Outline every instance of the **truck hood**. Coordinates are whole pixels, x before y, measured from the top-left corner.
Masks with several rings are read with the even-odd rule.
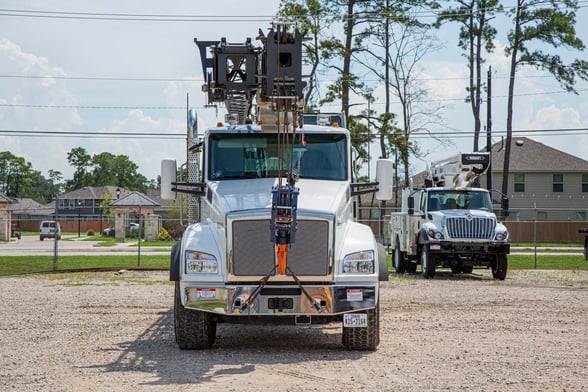
[[[468,215],[475,218],[495,218],[495,213],[491,212],[479,210],[456,209],[454,210],[448,210],[429,212],[435,219],[440,221],[444,216],[449,218],[450,217],[467,217]]]
[[[236,211],[259,209],[271,209],[272,203],[272,187],[279,184],[277,179],[265,178],[261,179],[226,180],[208,182],[208,188],[212,193],[212,197],[218,200],[221,207],[225,213]],[[300,189],[298,200],[298,210],[319,211],[325,213],[335,214],[348,199],[349,183],[345,181],[332,181],[301,179],[295,185]]]

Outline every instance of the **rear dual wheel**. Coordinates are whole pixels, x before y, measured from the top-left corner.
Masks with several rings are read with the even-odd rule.
[[[406,260],[404,256],[403,252],[400,251],[400,248],[397,239],[396,245],[394,251],[393,260],[395,271],[400,274],[405,272],[406,270]]]

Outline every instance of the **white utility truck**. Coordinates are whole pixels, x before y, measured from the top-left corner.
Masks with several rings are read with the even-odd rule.
[[[187,227],[181,241],[172,248],[170,278],[175,284],[174,320],[176,341],[181,349],[208,349],[214,344],[217,322],[304,325],[342,322],[342,342],[347,349],[375,350],[379,342],[379,281],[388,279],[386,248],[377,243],[370,227],[355,222],[353,203],[358,194],[372,190],[381,198],[390,198],[392,194],[392,173],[389,161],[380,162],[380,188],[362,189],[352,182],[350,133],[345,128],[334,126],[307,125],[302,123],[301,36],[298,31],[290,32],[285,25],[277,25],[277,30],[270,29],[267,37],[260,31],[261,46],[254,46],[249,38],[244,44],[233,44],[225,41],[195,41],[200,48],[209,103],[223,103],[229,112],[224,123],[208,129],[197,137],[198,142],[188,148],[188,162],[199,162],[197,181],[177,183],[175,162],[162,161],[162,196],[173,197],[176,191],[190,193],[198,199],[198,221]]]
[[[504,280],[507,273],[507,256],[510,252],[509,235],[505,226],[499,222],[493,212],[490,193],[487,189],[469,187],[472,181],[487,171],[490,160],[489,153],[463,153],[451,159],[433,164],[427,174],[424,188],[416,189],[409,188],[402,190],[402,212],[391,214],[390,227],[390,240],[393,251],[393,265],[397,273],[416,272],[417,264],[421,265],[422,273],[425,278],[433,278],[438,266],[451,268],[453,273],[471,273],[474,267],[480,266],[490,268],[495,279]]]

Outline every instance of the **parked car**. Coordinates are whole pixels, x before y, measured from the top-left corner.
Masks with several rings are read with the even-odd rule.
[[[102,231],[102,235],[108,237],[113,237],[115,232],[115,231],[114,227],[108,227],[110,228],[106,228]]]
[[[57,238],[57,240],[61,239],[61,230],[59,222],[55,221],[42,221],[40,225],[40,240],[42,241],[46,238]]]
[[[106,228],[102,231],[102,235],[105,236],[110,237],[114,237],[115,235],[115,231],[114,227],[108,227],[110,228]],[[129,223],[128,227],[127,228],[128,233],[134,233],[138,232],[139,228],[139,224],[137,223]]]

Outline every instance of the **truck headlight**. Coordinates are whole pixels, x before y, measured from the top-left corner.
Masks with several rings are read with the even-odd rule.
[[[444,239],[444,236],[442,232],[431,229],[430,228],[427,232],[428,236],[433,239],[438,239],[436,240]]]
[[[185,274],[206,273],[218,273],[218,264],[217,260],[214,256],[209,254],[196,251],[186,250],[185,259]]]
[[[506,231],[502,232],[499,232],[495,234],[495,240],[498,241],[504,241],[508,239],[508,232]]]
[[[374,273],[374,252],[371,250],[367,250],[346,255],[343,261],[343,273],[361,273],[370,274]]]

